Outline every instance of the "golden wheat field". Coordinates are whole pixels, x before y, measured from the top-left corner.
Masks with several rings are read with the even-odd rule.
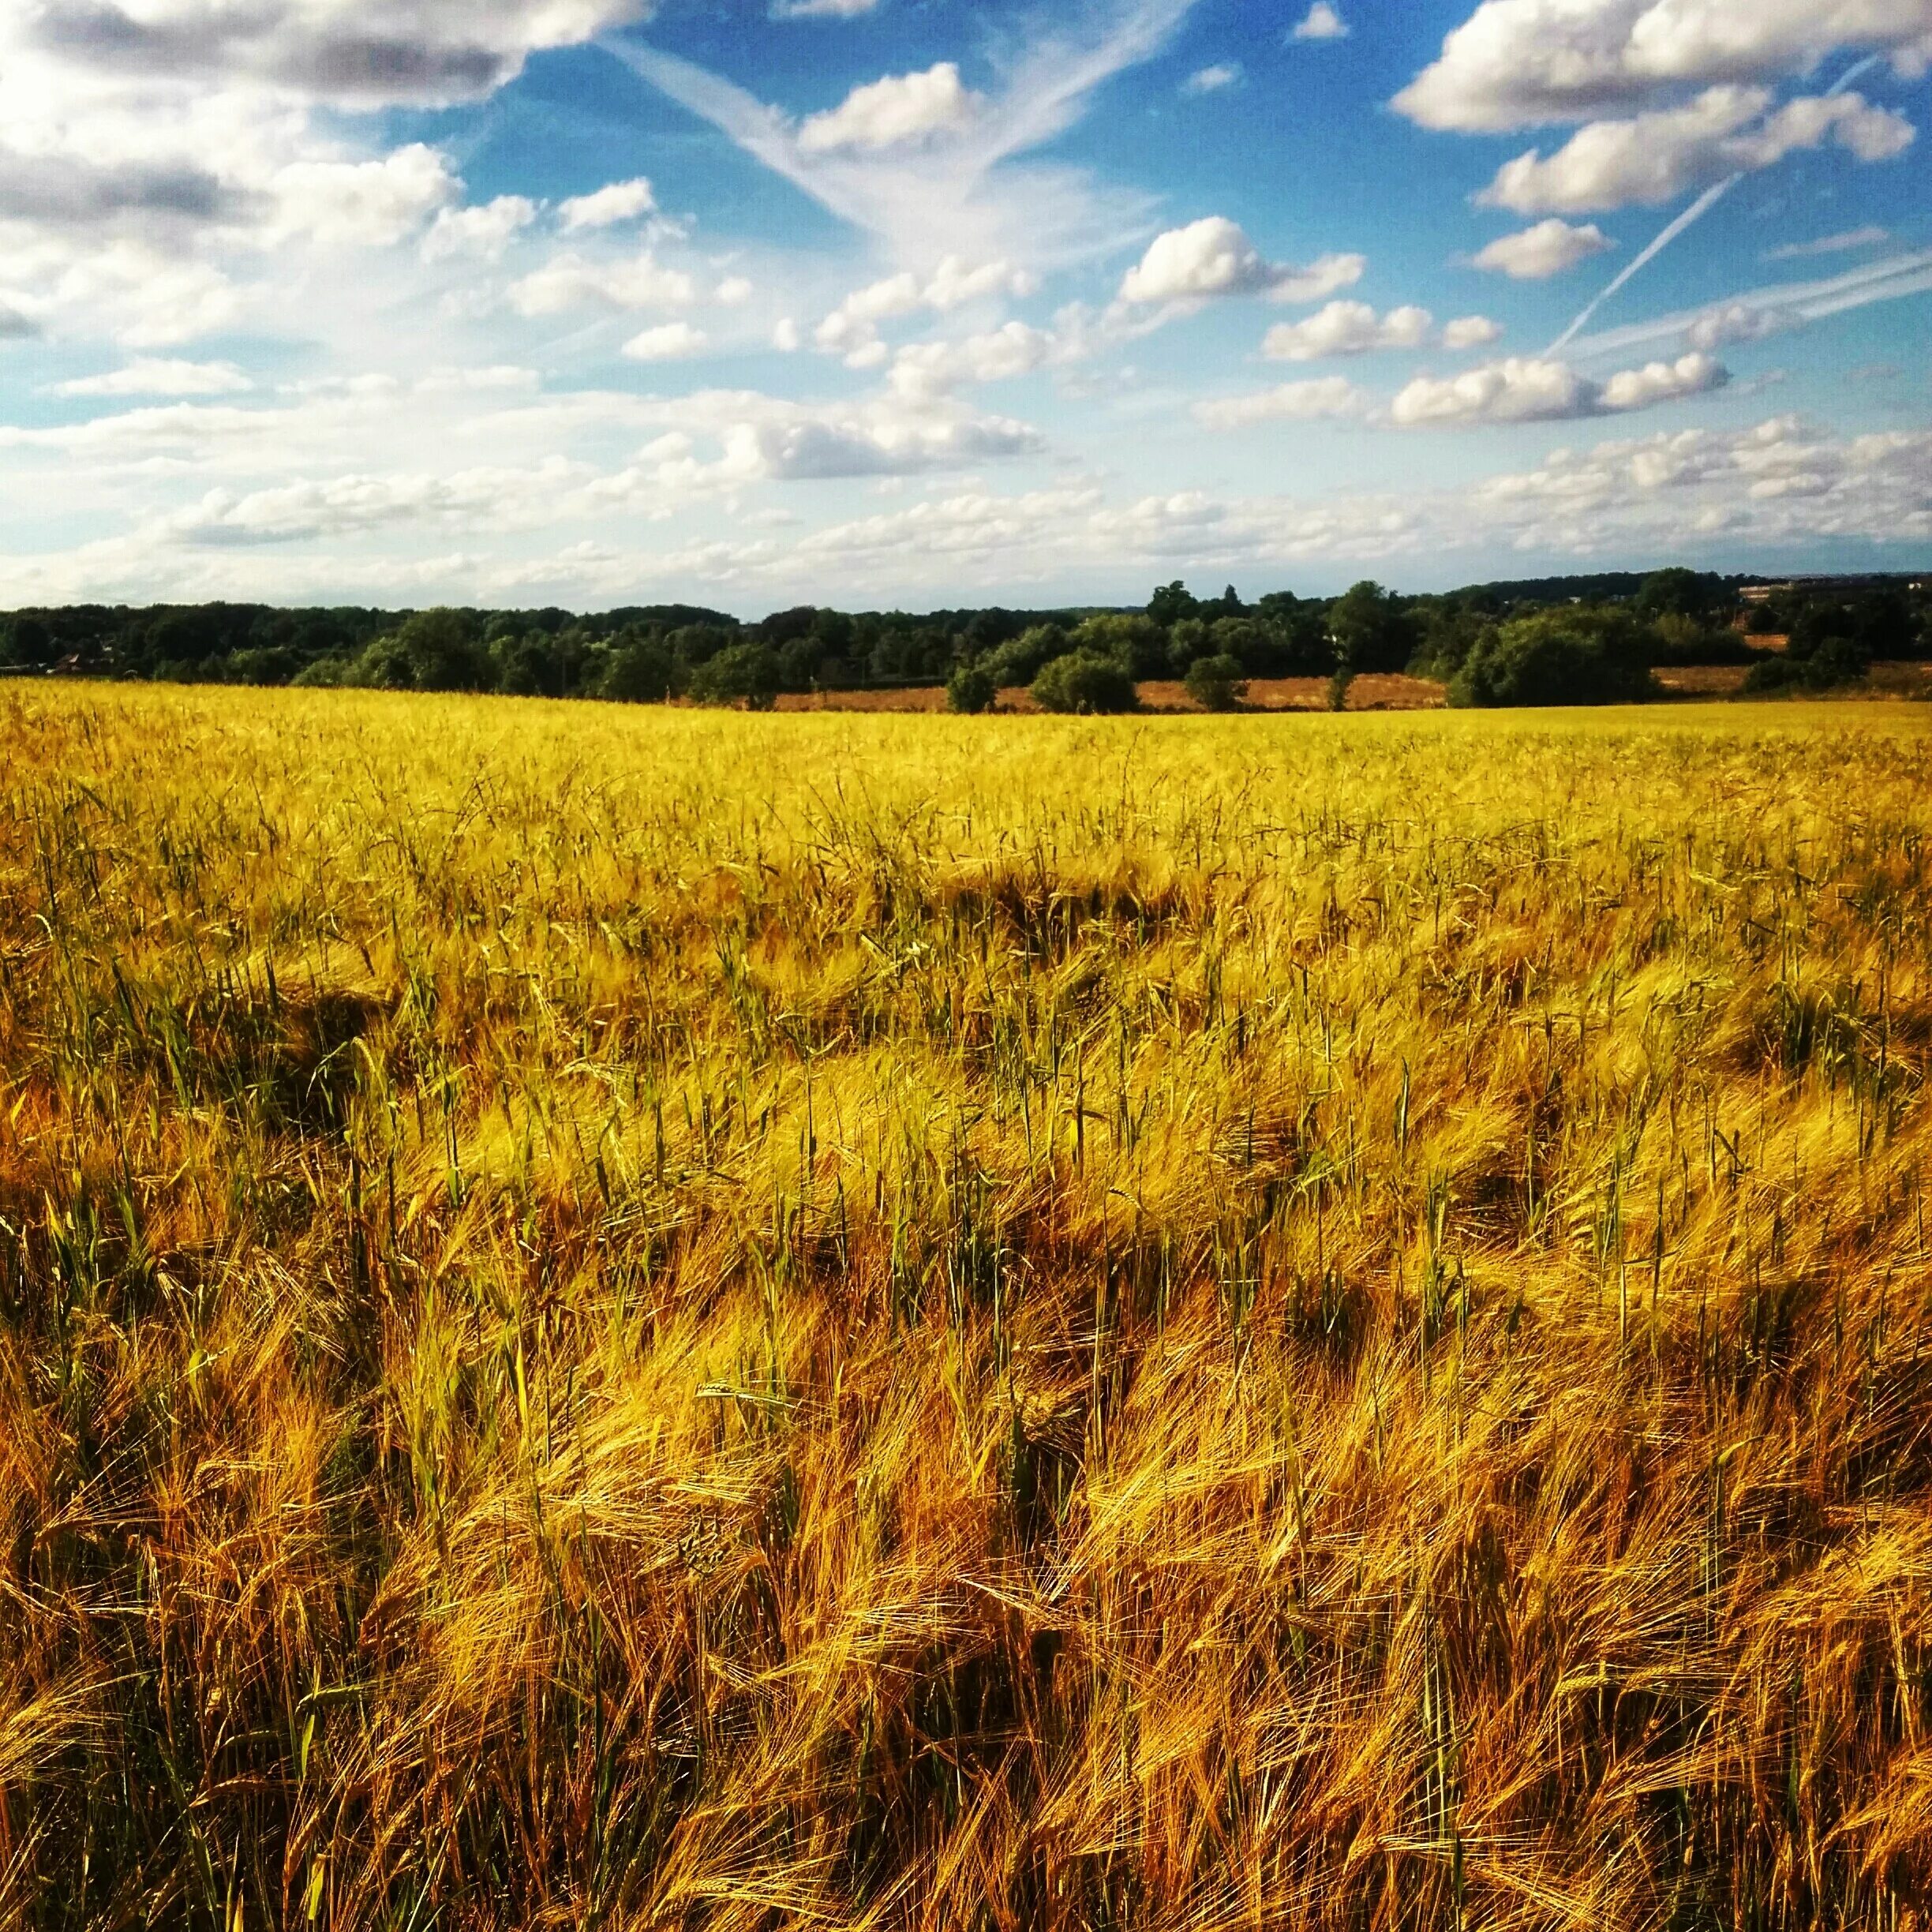
[[[726,716],[366,695],[0,687],[0,1923],[29,1927],[1155,1929],[1919,1927],[1932,1923],[1932,713],[1911,706],[1099,722]]]

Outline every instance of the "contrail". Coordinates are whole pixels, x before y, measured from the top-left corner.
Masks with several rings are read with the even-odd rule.
[[[1546,353],[1552,358],[1561,354],[1587,327],[1603,306],[1641,271],[1712,209],[1746,178],[1741,171],[1709,189],[1676,218],[1590,302]],[[1828,92],[1827,99],[1840,96],[1882,58],[1874,54],[1855,63]]]
[[[1589,324],[1601,309],[1631,279],[1727,195],[1744,177],[1740,172],[1709,189],[1661,232],[1574,320],[1567,330],[1553,343],[1548,354],[1552,358],[1560,354]]]

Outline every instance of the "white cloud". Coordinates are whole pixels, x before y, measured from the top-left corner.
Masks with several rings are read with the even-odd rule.
[[[1183,84],[1181,92],[1187,95],[1199,97],[1222,92],[1238,85],[1245,77],[1243,67],[1237,62],[1209,66],[1193,73]]]
[[[1316,0],[1307,15],[1294,30],[1290,38],[1298,42],[1318,42],[1335,40],[1347,37],[1350,30],[1330,0]]]
[[[960,133],[972,125],[983,103],[964,86],[957,62],[941,62],[926,72],[886,78],[855,89],[838,108],[808,118],[799,130],[799,147],[807,155],[822,155],[845,151],[877,152],[928,140],[938,134]]]
[[[727,437],[726,467],[747,481],[804,481],[911,475],[994,459],[1038,454],[1043,447],[1037,432],[1024,424],[995,419],[955,421],[843,425],[821,421],[740,425]]]
[[[1031,273],[1004,260],[972,265],[954,254],[944,256],[926,283],[920,298],[924,305],[943,314],[974,301],[995,297],[1025,298],[1037,291],[1038,281]]]
[[[623,344],[622,354],[630,360],[646,362],[672,361],[700,354],[709,345],[708,335],[687,322],[676,321],[645,330]]]
[[[1397,109],[1427,127],[1495,133],[1546,123],[1591,120],[1608,111],[1643,105],[1679,90],[1726,83],[1765,82],[1811,73],[1822,57],[1838,47],[1893,54],[1908,72],[1932,56],[1932,24],[1920,0],[1484,0],[1468,21],[1448,36],[1440,58],[1396,99]]]
[[[537,219],[537,204],[522,196],[504,196],[485,204],[459,209],[441,208],[421,245],[425,259],[432,262],[465,255],[492,262],[500,260],[511,241]]]
[[[1688,348],[1710,353],[1736,344],[1758,342],[1803,325],[1801,319],[1785,311],[1735,301],[1712,306],[1692,318],[1683,331],[1683,341]]]
[[[1787,244],[1766,251],[1761,258],[1768,262],[1796,260],[1855,251],[1884,244],[1891,239],[1889,231],[1880,226],[1867,225],[1852,230],[1836,234],[1806,242]]]
[[[606,48],[691,112],[715,125],[747,154],[842,220],[884,242],[895,261],[923,270],[945,253],[983,260],[1005,256],[1035,268],[1090,262],[1112,253],[1148,224],[1156,208],[1148,193],[1061,159],[1041,159],[1039,152],[1080,122],[1101,88],[1121,73],[1161,53],[1198,0],[1085,0],[1077,7],[1030,9],[999,51],[999,86],[975,106],[969,124],[942,141],[913,140],[896,147],[811,152],[791,117],[718,76],[637,39],[613,38]]]
[[[1923,250],[1871,262],[1822,280],[1801,283],[1778,283],[1735,294],[1699,309],[1675,312],[1585,338],[1571,344],[1574,354],[1586,357],[1619,356],[1657,344],[1680,343],[1713,315],[1728,315],[1735,311],[1769,313],[1780,319],[1780,326],[1796,327],[1871,305],[1932,293],[1932,250]]]
[[[645,0],[411,0],[381,16],[337,0],[261,0],[244,7],[213,0],[152,0],[125,10],[88,0],[51,0],[28,13],[16,36],[28,58],[53,54],[110,77],[129,77],[207,90],[212,86],[267,88],[320,103],[357,109],[403,103],[433,105],[483,96],[513,77],[531,52],[590,41],[608,28],[649,15]]]
[[[964,384],[980,384],[1013,380],[1033,373],[1058,359],[1065,351],[1057,335],[1015,320],[998,329],[954,342],[937,342],[908,346],[899,351],[891,367],[890,384],[896,394],[915,401],[941,395]]]
[[[852,368],[863,369],[882,366],[890,354],[878,334],[881,322],[908,318],[924,312],[945,315],[975,301],[1004,298],[1023,298],[1035,292],[1038,284],[1031,273],[1004,260],[973,265],[949,255],[927,277],[905,270],[852,293],[818,326],[814,339],[823,352],[842,357]]]
[[[1528,230],[1492,242],[1473,257],[1474,267],[1503,274],[1517,281],[1549,279],[1616,245],[1596,225],[1574,226],[1553,217]]]
[[[1473,316],[1453,320],[1445,326],[1443,333],[1443,347],[1452,351],[1463,351],[1488,346],[1500,339],[1504,331],[1500,325],[1486,316]]]
[[[881,0],[774,0],[771,14],[774,19],[789,20],[821,18],[847,19],[859,17],[874,11]]]
[[[421,144],[411,144],[377,159],[361,162],[307,161],[290,163],[275,176],[271,187],[278,205],[268,234],[271,244],[294,240],[316,247],[388,248],[414,232],[432,213],[454,199],[461,187],[444,155]]]
[[[1196,406],[1195,417],[1209,428],[1236,429],[1269,421],[1305,421],[1357,417],[1368,413],[1369,398],[1343,377],[1334,376],[1284,384],[1256,394],[1205,402]]]
[[[1602,386],[1600,406],[1605,413],[1629,413],[1707,393],[1729,382],[1729,373],[1708,354],[1693,351],[1674,363],[1658,361],[1612,376]]]
[[[780,352],[788,354],[796,353],[802,346],[802,335],[796,318],[788,316],[781,319],[774,326],[772,339],[773,347]]]
[[[589,304],[623,310],[687,307],[697,300],[697,286],[689,273],[662,265],[650,250],[631,257],[606,261],[591,260],[571,252],[559,253],[547,265],[513,283],[508,293],[511,305],[519,314],[533,317],[557,314]]]
[[[1462,427],[1571,420],[1633,411],[1709,392],[1728,383],[1728,372],[1707,354],[1692,352],[1675,363],[1657,362],[1594,383],[1567,363],[1551,359],[1509,358],[1447,378],[1418,377],[1396,396],[1389,417],[1398,428]]]
[[[1768,89],[1727,85],[1709,89],[1687,106],[1586,125],[1553,155],[1530,152],[1503,166],[1480,200],[1522,214],[1574,213],[1664,203],[1734,174],[1770,168],[1792,152],[1835,143],[1868,162],[1895,159],[1913,144],[1915,132],[1899,114],[1870,105],[1857,93],[1799,99],[1773,110]]]
[[[230,362],[200,362],[170,359],[138,358],[117,369],[95,376],[71,380],[53,386],[52,393],[67,398],[90,398],[140,396],[189,397],[241,393],[252,389],[253,384],[239,368]]]
[[[1302,362],[1336,357],[1358,355],[1380,349],[1413,349],[1422,346],[1428,340],[1434,322],[1428,310],[1413,305],[1399,308],[1380,316],[1369,304],[1337,300],[1299,324],[1277,325],[1267,332],[1262,353],[1271,360]]]
[[[612,183],[587,194],[564,200],[557,208],[560,224],[567,233],[598,230],[631,221],[654,211],[656,204],[652,183],[640,178]]]
[[[1159,236],[1123,282],[1120,296],[1125,302],[1141,305],[1234,296],[1265,295],[1287,302],[1316,301],[1360,280],[1367,264],[1360,255],[1330,255],[1305,268],[1267,261],[1236,223],[1222,217],[1209,217]]]

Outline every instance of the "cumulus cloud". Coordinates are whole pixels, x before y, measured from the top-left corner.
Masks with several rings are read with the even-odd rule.
[[[931,470],[1038,453],[1043,447],[1038,432],[1025,424],[994,419],[958,421],[849,425],[819,421],[739,425],[727,439],[726,465],[747,478],[794,482],[914,475]]]
[[[1735,301],[1713,305],[1694,316],[1683,329],[1683,341],[1688,348],[1709,353],[1735,345],[1758,342],[1803,326],[1803,320],[1789,311]]]
[[[1358,417],[1366,414],[1370,405],[1368,396],[1345,378],[1336,376],[1286,384],[1248,395],[1211,400],[1196,406],[1195,418],[1209,428],[1236,429],[1272,421],[1307,421]]]
[[[1616,246],[1596,224],[1574,226],[1553,217],[1523,231],[1497,239],[1472,258],[1476,268],[1501,273],[1517,280],[1550,279]]]
[[[1488,346],[1500,339],[1505,331],[1500,324],[1489,318],[1478,315],[1455,319],[1446,325],[1443,332],[1443,346],[1452,351],[1465,351]]]
[[[661,362],[686,358],[702,353],[709,346],[709,337],[688,322],[677,321],[646,329],[623,343],[621,353],[628,359],[642,362]]]
[[[1211,66],[1193,73],[1183,84],[1182,93],[1193,96],[1201,96],[1225,91],[1239,84],[1244,77],[1244,70],[1238,62],[1229,62]]]
[[[421,245],[425,259],[434,262],[462,256],[494,262],[501,260],[511,241],[537,219],[537,204],[522,196],[504,196],[483,204],[458,209],[445,208],[439,212]]]
[[[822,155],[844,151],[878,152],[926,141],[939,134],[960,133],[971,125],[983,104],[979,97],[964,88],[957,63],[942,62],[925,72],[888,77],[855,89],[837,108],[807,119],[799,131],[799,146],[807,155]]]
[[[460,185],[444,154],[422,144],[410,144],[378,159],[360,162],[306,161],[290,163],[274,176],[272,188],[277,205],[269,231],[271,242],[298,239],[311,246],[385,248],[408,237],[459,193]]]
[[[1920,0],[1484,0],[1470,18],[1447,36],[1440,57],[1395,99],[1398,110],[1427,127],[1473,132],[1504,132],[1539,124],[1592,120],[1688,88],[1770,81],[1812,72],[1820,58],[1838,47],[1893,54],[1905,72],[1920,71],[1932,53],[1932,24]]]
[[[961,385],[1010,380],[1035,372],[1062,357],[1065,346],[1055,334],[1014,320],[998,329],[955,341],[915,344],[900,349],[893,361],[889,378],[893,391],[910,399],[940,396]]]
[[[1870,105],[1858,93],[1797,99],[1773,110],[1769,89],[1726,84],[1707,90],[1687,106],[1585,125],[1561,149],[1546,157],[1533,150],[1504,165],[1480,200],[1520,214],[1578,213],[1666,202],[1736,174],[1769,168],[1794,152],[1835,144],[1868,163],[1896,159],[1913,145],[1916,131],[1900,114]]]
[[[1693,352],[1673,363],[1659,361],[1614,375],[1601,384],[1586,378],[1567,363],[1551,359],[1510,358],[1447,378],[1419,377],[1398,394],[1391,407],[1390,418],[1398,428],[1461,427],[1570,420],[1629,413],[1710,392],[1729,382],[1729,373],[1709,354]]]
[[[1293,31],[1290,39],[1299,42],[1323,42],[1347,38],[1350,29],[1330,0],[1316,0],[1309,11]]]
[[[881,0],[774,0],[771,17],[780,21],[822,18],[848,19],[860,17],[875,10]]]
[[[1361,255],[1329,255],[1307,268],[1271,262],[1255,247],[1238,225],[1224,217],[1209,217],[1159,236],[1121,284],[1121,299],[1137,306],[1226,297],[1262,295],[1290,303],[1316,301],[1359,281],[1367,265]]]
[[[111,73],[199,84],[266,84],[315,100],[356,109],[404,103],[437,105],[483,95],[515,76],[530,53],[582,43],[650,12],[644,0],[404,0],[376,16],[335,0],[262,0],[245,7],[214,0],[152,0],[126,9],[110,0],[50,0],[27,15],[26,51]]]
[[[975,301],[1005,297],[1023,298],[1034,292],[1038,284],[1031,273],[1005,261],[974,264],[949,256],[927,277],[905,270],[852,293],[818,325],[814,339],[822,351],[841,357],[855,369],[882,367],[890,355],[879,334],[879,324],[927,313],[945,315]]]
[[[1300,323],[1278,324],[1268,331],[1263,343],[1263,354],[1271,360],[1300,362],[1361,354],[1378,350],[1420,348],[1428,340],[1434,321],[1428,310],[1413,305],[1401,307],[1380,316],[1368,303],[1337,300]]]
[[[697,299],[697,286],[690,273],[663,265],[649,249],[634,256],[608,261],[588,259],[571,251],[560,253],[545,266],[513,283],[508,292],[511,305],[519,313],[531,317],[558,314],[580,306],[595,305],[620,310],[687,307]]]
[[[70,399],[142,396],[189,397],[233,394],[249,391],[254,386],[248,376],[232,362],[198,362],[184,360],[141,358],[103,374],[67,380],[53,386],[51,393]]]
[[[634,220],[655,210],[656,202],[651,182],[640,178],[612,183],[586,195],[566,199],[557,210],[560,225],[567,233],[601,230]]]

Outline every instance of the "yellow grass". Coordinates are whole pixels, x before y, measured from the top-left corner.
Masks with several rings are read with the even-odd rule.
[[[369,695],[0,687],[0,1923],[49,1926],[1221,1928],[1916,1926],[1932,1881],[1932,1260],[1925,1208],[1932,1026],[1932,716],[1905,707],[1127,722],[713,716]]]

